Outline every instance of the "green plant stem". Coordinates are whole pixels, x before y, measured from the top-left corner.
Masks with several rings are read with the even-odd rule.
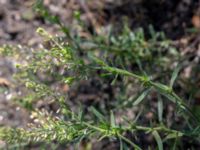
[[[113,67],[106,66],[102,66],[101,69],[105,70],[112,73],[126,76],[129,76],[137,79],[145,85],[150,86],[148,87],[153,87],[158,90],[162,92],[166,95],[171,96],[175,99],[174,103],[177,103],[180,108],[187,111],[195,120],[197,120],[195,115],[194,115],[190,109],[176,93],[169,87],[163,84],[158,83],[151,81],[148,77],[144,76],[141,76],[130,72],[125,70]]]
[[[122,69],[110,67],[108,66],[100,68],[102,69],[113,73],[121,74],[122,75],[129,76],[139,79],[137,80],[141,80],[144,79],[140,76],[135,74]]]

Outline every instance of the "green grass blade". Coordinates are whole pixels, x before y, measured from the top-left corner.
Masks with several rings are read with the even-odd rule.
[[[121,138],[119,138],[120,144],[120,150],[123,150],[123,143]]]
[[[99,65],[102,66],[107,66],[105,62],[100,59],[92,54],[93,53],[88,53],[88,57],[93,61]]]
[[[162,101],[160,94],[158,97],[158,107],[157,105],[158,109],[158,116],[159,122],[162,122],[163,118],[163,99]]]
[[[158,145],[158,148],[159,150],[163,150],[163,145],[162,140],[160,136],[157,131],[153,131],[152,133]]]
[[[95,108],[92,106],[90,109],[93,114],[101,121],[105,121],[105,117]]]
[[[129,144],[136,150],[142,150],[139,146],[134,143],[127,138],[123,136],[120,134],[119,133],[118,137],[125,141],[125,142]]]
[[[144,90],[141,94],[141,96],[140,94],[134,102],[133,101],[133,106],[135,106],[141,103],[143,101],[141,100],[145,100],[144,99],[148,94],[150,91],[150,89],[148,89]]]
[[[172,75],[170,82],[170,88],[172,88],[176,79],[181,68],[181,67],[182,66],[178,65],[173,72]]]
[[[112,110],[110,113],[110,119],[111,127],[116,127],[114,114]]]

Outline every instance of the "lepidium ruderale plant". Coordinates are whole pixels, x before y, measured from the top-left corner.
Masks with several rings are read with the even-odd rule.
[[[182,146],[182,138],[187,137],[197,141],[200,134],[199,118],[193,111],[187,101],[176,92],[176,82],[179,77],[179,73],[185,65],[184,59],[179,55],[177,50],[170,45],[170,41],[166,40],[163,34],[155,32],[150,25],[150,39],[145,38],[144,30],[140,29],[134,32],[129,29],[127,24],[119,35],[110,34],[103,36],[95,36],[90,39],[82,39],[79,35],[71,36],[69,29],[62,24],[58,17],[54,17],[41,3],[37,3],[36,9],[44,17],[51,22],[60,26],[61,30],[66,34],[66,37],[59,37],[51,34],[43,28],[39,27],[36,32],[43,38],[43,47],[35,49],[26,48],[21,46],[16,48],[3,45],[0,49],[1,54],[5,57],[20,56],[16,58],[19,63],[16,66],[18,70],[15,76],[15,80],[28,91],[24,96],[13,98],[14,103],[29,110],[32,121],[26,128],[18,128],[0,127],[0,139],[6,142],[8,146],[13,148],[20,147],[20,143],[24,147],[35,143],[66,146],[73,145],[80,147],[85,143],[89,143],[86,147],[94,141],[101,141],[106,139],[111,142],[116,141],[118,149],[143,149],[141,134],[151,135],[157,145],[149,145],[150,148],[162,150],[166,144],[172,149],[176,149]],[[53,87],[51,83],[59,83],[74,87],[73,83],[78,84],[83,80],[91,80],[94,76],[97,77],[108,85],[114,88],[119,84],[121,92],[113,94],[115,101],[109,99],[108,103],[113,103],[106,107],[101,107],[98,105],[83,107],[79,105],[73,108],[68,93],[62,92]],[[156,104],[155,117],[150,123],[146,123],[142,120],[144,117],[142,111],[137,111],[134,119],[129,116],[125,113],[133,109],[143,107],[148,110],[152,109],[146,104],[151,103],[153,98],[157,100]],[[165,112],[168,103],[175,105],[176,114],[183,119],[183,124],[168,125]],[[44,102],[53,104],[58,106],[56,111],[38,108],[36,104],[39,100]],[[128,93],[130,85],[136,89],[136,93],[132,94]],[[19,61],[24,56],[23,64]],[[171,68],[172,61],[175,66]],[[119,115],[120,111],[125,112]]]

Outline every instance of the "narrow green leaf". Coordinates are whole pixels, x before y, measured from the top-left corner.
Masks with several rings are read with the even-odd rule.
[[[141,115],[143,111],[143,109],[140,109],[140,110],[133,121],[133,123],[136,123]]]
[[[102,141],[103,139],[107,137],[106,133],[105,135],[103,135],[97,139],[99,140],[97,141]]]
[[[162,140],[160,136],[157,131],[153,131],[152,133],[158,145],[158,148],[159,150],[163,150],[163,145]]]
[[[182,66],[178,65],[173,72],[172,75],[170,82],[170,88],[172,88],[176,79],[181,68],[181,67]]]
[[[111,83],[111,85],[114,85],[115,84],[117,80],[118,74],[116,74],[115,77]]]
[[[119,134],[118,137],[119,135],[119,139],[120,138],[126,142],[127,143],[131,145],[131,147],[132,145],[135,150],[142,150],[139,146],[134,143],[127,138]]]
[[[175,133],[171,133],[167,135],[163,141],[169,140],[170,139],[174,139],[180,137],[184,136],[183,135],[183,133],[179,132]]]
[[[159,83],[153,83],[152,81],[152,84],[155,88],[161,92],[163,92],[164,90],[165,93],[169,91],[170,91],[170,87],[167,86],[163,84]]]
[[[142,64],[139,58],[137,57],[135,57],[136,61],[137,64],[141,72],[146,76],[147,76],[147,74],[143,68],[142,69]]]
[[[160,94],[158,97],[158,107],[157,105],[158,109],[158,116],[159,122],[162,122],[163,112],[163,99],[162,101]]]
[[[95,110],[97,109],[92,106],[90,109],[95,116],[99,119],[101,120],[99,121],[104,121],[105,119],[103,115],[97,110]]]
[[[120,150],[123,150],[123,143],[121,138],[119,138],[120,144]]]
[[[176,98],[170,95],[165,93],[161,93],[161,94],[174,103],[178,103],[177,102]]]
[[[157,33],[154,29],[152,25],[149,25],[149,30],[150,34],[153,39],[156,38]]]
[[[113,111],[111,111],[110,114],[110,119],[111,127],[116,127],[115,123],[115,119]]]
[[[79,109],[78,116],[79,120],[81,120],[82,122],[83,118],[83,110],[81,109]]]
[[[108,77],[112,75],[112,73],[104,73],[100,74],[100,77]],[[111,82],[111,84],[112,84],[112,83]]]
[[[63,79],[64,83],[69,84],[69,85],[72,84],[75,79],[75,77],[67,77]]]
[[[120,145],[120,150],[129,150],[130,149],[124,141],[120,138],[119,137]]]
[[[97,57],[90,53],[88,55],[91,60],[93,60],[93,61],[101,66],[107,66],[106,63]]]
[[[132,105],[135,106],[142,102],[143,99],[144,101],[144,99],[148,94],[150,90],[151,89],[147,89],[145,90],[140,94],[142,95],[139,95],[135,101],[134,101]]]
[[[173,145],[173,149],[171,150],[176,150],[178,138],[176,138]]]

